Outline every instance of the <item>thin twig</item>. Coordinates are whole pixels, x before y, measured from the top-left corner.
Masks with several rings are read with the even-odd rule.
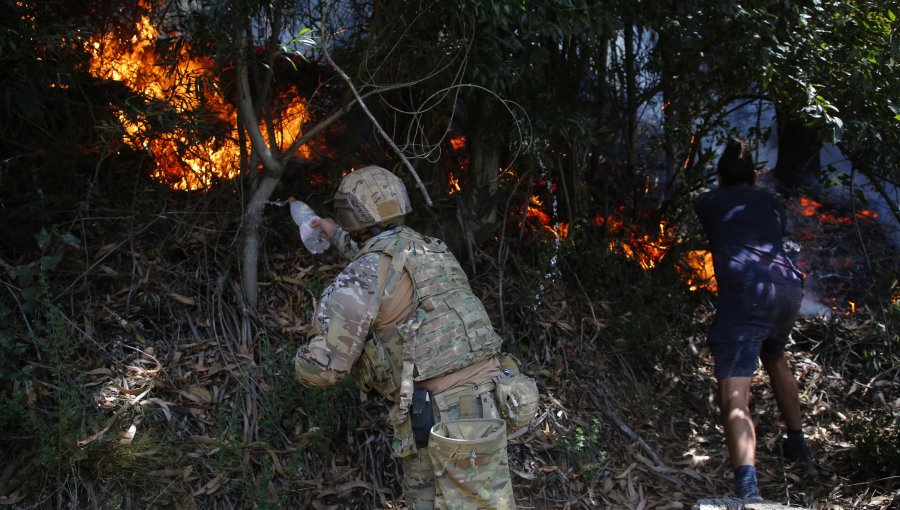
[[[379,133],[399,157],[413,177],[421,192],[428,206],[432,206],[433,203],[423,183],[415,170],[409,161],[390,136],[384,130],[369,109],[350,78],[332,59],[328,50],[328,42],[324,35],[325,31],[323,29],[323,54],[330,65],[347,84],[359,105],[373,123]],[[327,23],[328,7],[327,3],[323,13],[323,26]]]
[[[650,460],[657,466],[664,466],[663,462],[650,446],[622,420],[613,409],[613,407],[610,403],[608,398],[604,395],[603,397],[604,401],[604,413],[609,419],[613,421],[620,433],[628,439],[636,443],[647,455]]]

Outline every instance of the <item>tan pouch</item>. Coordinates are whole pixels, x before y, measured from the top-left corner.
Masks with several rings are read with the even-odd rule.
[[[467,419],[440,422],[431,428],[428,451],[435,469],[436,507],[451,510],[485,509],[498,510],[515,510],[515,504],[508,464],[506,426],[501,419]]]
[[[400,355],[391,352],[392,348],[396,351],[402,350],[403,339],[396,325],[391,325],[365,341],[362,352],[356,363],[351,368],[351,374],[364,391],[375,391],[387,398],[397,393],[400,388],[400,369],[392,363],[391,359],[400,359]]]
[[[508,373],[505,369],[500,375],[494,378],[496,393],[500,416],[506,421],[511,433],[521,428],[529,425],[536,415],[538,409],[539,395],[535,380],[521,373]]]
[[[416,441],[415,442],[414,432],[412,428],[411,422],[408,418],[394,426],[394,436],[391,445],[392,455],[398,458],[405,458],[417,452]]]

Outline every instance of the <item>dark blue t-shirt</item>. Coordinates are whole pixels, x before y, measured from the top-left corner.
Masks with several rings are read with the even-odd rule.
[[[784,251],[782,238],[785,226],[785,208],[771,193],[745,185],[715,189],[699,196],[694,201],[694,207],[708,239],[712,254],[715,273],[720,293],[743,288],[747,285],[763,282],[801,285],[802,279],[801,274]]]

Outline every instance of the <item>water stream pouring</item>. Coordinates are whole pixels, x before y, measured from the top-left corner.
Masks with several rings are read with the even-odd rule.
[[[547,191],[552,197],[552,210],[551,221],[552,225],[554,248],[553,254],[549,262],[550,267],[544,277],[544,281],[540,283],[538,291],[534,297],[534,301],[532,305],[532,310],[536,312],[540,305],[544,293],[548,286],[552,286],[561,275],[558,265],[558,260],[561,242],[559,233],[560,225],[558,218],[558,203],[556,193],[548,171],[542,159],[538,159],[538,163],[541,170],[541,178],[546,184]]]
[[[290,203],[290,210],[293,221],[298,225],[302,242],[309,252],[313,254],[318,254],[324,252],[330,246],[330,242],[324,231],[319,227],[311,227],[311,221],[320,219],[310,207],[302,201],[295,200]]]

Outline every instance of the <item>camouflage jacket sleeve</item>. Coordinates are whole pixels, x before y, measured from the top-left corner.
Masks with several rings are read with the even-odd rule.
[[[369,253],[351,262],[337,277],[321,296],[308,342],[299,349],[294,359],[294,371],[301,384],[314,387],[324,387],[332,385],[348,374],[360,355],[365,341],[375,322],[381,302],[377,271],[380,253]]]
[[[331,243],[338,251],[341,256],[347,259],[353,260],[358,252],[359,248],[357,243],[351,239],[350,234],[339,225],[336,225],[334,231],[332,232]]]

